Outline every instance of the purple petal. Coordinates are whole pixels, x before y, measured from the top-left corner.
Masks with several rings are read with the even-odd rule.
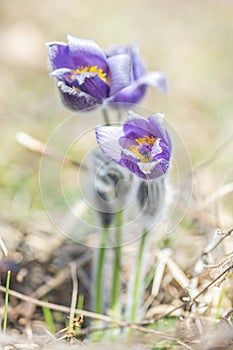
[[[71,69],[67,68],[59,68],[50,73],[50,76],[53,77],[57,78],[57,80],[59,80],[64,81],[67,85],[71,87],[72,85],[72,81],[70,77],[71,75]]]
[[[52,43],[47,43],[48,53],[52,66],[53,69],[65,68],[69,68],[73,69],[76,68],[76,67],[70,56],[68,47],[66,43],[50,42]]]
[[[140,116],[132,112],[128,112],[128,117],[123,126],[123,129],[125,138],[134,140],[145,136],[153,136],[153,135],[150,131],[151,129],[150,124],[147,119]]]
[[[130,171],[141,178],[145,179],[150,180],[157,178],[164,175],[167,171],[169,166],[169,162],[167,160],[163,159],[159,159],[158,161],[154,161],[149,163],[145,163],[141,162],[137,159],[124,150],[122,150],[121,159],[121,160],[120,164],[124,166],[130,170],[128,171]]]
[[[153,146],[152,145],[151,153],[151,157],[154,159],[156,156],[161,154],[163,150],[160,144],[161,143],[161,139],[157,138],[159,139],[156,139]]]
[[[96,128],[96,138],[99,145],[102,150],[106,156],[114,160],[115,162],[120,163],[121,159],[121,148],[119,144],[119,139],[122,135],[123,132],[121,127],[111,126],[99,126],[97,127]]]
[[[155,137],[160,139],[167,144],[171,152],[172,145],[171,147],[171,141],[170,137],[167,132],[164,125],[164,115],[159,113],[158,113],[148,117],[148,120],[151,126],[151,129]]]
[[[143,162],[138,163],[139,168],[141,172],[145,175],[145,178],[149,180],[157,178],[164,175],[167,171],[169,166],[169,162],[163,159],[160,159],[160,160],[156,162],[146,163],[141,163]]]
[[[72,72],[70,68],[59,68],[50,73],[50,76],[60,78],[64,76],[62,75],[68,74],[66,73],[71,74],[71,72]]]
[[[161,139],[157,139],[152,148],[151,152],[151,156],[154,162],[160,159],[164,159],[168,161],[170,160],[171,152],[168,145],[164,143]]]
[[[127,137],[123,136],[119,139],[119,144],[120,144],[122,148],[127,149],[128,149],[133,145],[137,144],[136,143],[135,139],[128,139]]]
[[[154,164],[154,168],[153,166],[150,176],[151,179],[157,178],[161,176],[163,176],[167,173],[170,163],[170,162],[165,159],[161,159],[156,163],[152,163]]]
[[[107,58],[118,55],[125,55],[130,56],[132,64],[132,71],[133,77],[132,75],[133,80],[135,80],[139,78],[145,74],[145,67],[138,53],[138,45],[136,44],[131,47],[124,46],[120,45],[111,45],[105,52]]]
[[[99,104],[101,104],[102,100],[98,99],[95,98],[83,92],[79,91],[76,90],[68,86],[62,81],[58,81],[57,85],[61,95],[62,101],[66,107],[72,110],[78,111],[88,109],[92,109],[96,108]]]
[[[143,97],[146,91],[146,86],[150,85],[157,88],[161,91],[165,93],[166,93],[168,89],[167,86],[167,80],[165,74],[161,72],[150,72],[140,78],[136,80],[130,85],[121,90],[116,94],[113,96],[109,98],[109,103],[113,102],[132,103],[138,103]]]
[[[134,80],[136,80],[143,76],[144,75],[146,70],[145,69],[144,63],[142,61],[138,53],[139,49],[138,50],[138,45],[134,45],[131,50],[131,54],[133,65],[133,72]]]
[[[69,35],[68,34],[67,39],[68,45],[71,58],[75,66],[98,66],[96,67],[101,68],[105,71],[107,71],[107,61],[105,55],[103,51],[94,41],[90,40],[73,37]]]
[[[122,149],[121,160],[120,164],[124,166],[130,170],[128,171],[130,171],[141,178],[146,178],[144,173],[140,170],[139,165],[138,159],[137,159],[128,153],[126,153],[124,149],[123,151]]]
[[[168,88],[166,74],[162,72],[158,72],[154,71],[155,72],[149,72],[136,81],[136,82],[138,86],[143,85],[149,85],[155,87],[161,91],[161,92],[166,93],[168,92]]]
[[[105,54],[107,58],[117,55],[127,54],[128,56],[129,52],[129,48],[126,46],[115,44],[111,45],[106,51],[105,49]]]
[[[118,107],[124,108],[128,108],[127,104],[135,104],[139,102],[143,97],[145,95],[146,89],[146,85],[142,85],[142,86],[135,88],[131,89],[134,85],[134,83],[123,89],[109,99],[109,104],[114,108],[120,108]]]
[[[77,81],[77,87],[78,87],[84,92],[98,99],[102,99],[108,97],[109,87],[103,80],[99,78],[97,74],[96,75],[88,77],[89,76],[84,77],[84,75],[80,75],[81,80],[80,81],[79,76],[76,77]],[[93,75],[93,73],[90,74]]]
[[[110,96],[114,95],[119,91],[127,86],[131,84],[132,80],[131,75],[131,60],[129,55],[125,55],[121,54],[123,55],[116,55],[109,58],[107,59],[110,70],[111,75],[111,79]]]

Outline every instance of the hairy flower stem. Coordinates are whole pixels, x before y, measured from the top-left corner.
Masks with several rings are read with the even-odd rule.
[[[106,126],[110,126],[111,125],[108,111],[107,109],[103,107],[102,110],[104,121]]]
[[[123,215],[123,211],[119,211],[119,212],[115,214],[115,225],[116,229],[115,236],[114,259],[113,268],[112,285],[111,298],[111,308],[114,312],[114,316],[116,316],[119,311],[120,307],[120,300],[119,296],[120,290],[120,282],[121,260],[121,246]]]
[[[141,297],[143,284],[144,274],[144,270],[146,255],[145,257],[146,249],[146,245],[149,232],[148,230],[145,230],[141,238],[137,256],[137,263],[136,268],[134,274],[133,284],[131,293],[130,298],[130,306],[128,314],[128,318],[130,322],[135,322],[138,310],[140,306],[141,302]]]
[[[109,228],[107,227],[103,227],[102,232],[100,247],[98,251],[97,262],[97,267],[95,275],[95,285],[94,290],[95,294],[94,307],[94,312],[98,313],[102,313],[102,307],[103,287],[103,275],[104,261],[106,249],[106,245],[108,238]]]

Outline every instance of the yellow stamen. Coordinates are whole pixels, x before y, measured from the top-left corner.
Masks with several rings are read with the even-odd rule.
[[[151,148],[153,146],[156,139],[155,137],[144,136],[143,138],[137,138],[136,141],[139,145],[142,145],[144,143],[148,144]]]
[[[129,146],[131,147],[129,148],[131,152],[132,152],[139,158],[141,162],[145,163],[150,162],[150,158],[143,155],[138,151],[138,146],[136,145],[131,145],[133,146]]]
[[[73,80],[77,74],[83,74],[89,72],[93,73],[97,73],[98,77],[105,82],[107,82],[107,73],[102,71],[104,70],[103,69],[96,66],[85,66],[83,67],[78,67],[77,69],[73,69],[72,72],[73,74],[69,77]]]
[[[142,154],[138,151],[139,146],[143,144],[146,144],[150,146],[151,147],[153,146],[156,139],[155,137],[144,136],[143,138],[137,138],[135,141],[139,144],[137,145],[133,145],[129,147],[130,151],[134,153],[140,160],[141,162],[146,163],[151,162],[151,161],[150,157]]]

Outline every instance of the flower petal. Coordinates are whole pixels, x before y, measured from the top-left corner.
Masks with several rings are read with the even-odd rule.
[[[115,161],[115,162],[120,163],[121,159],[121,148],[119,144],[119,139],[122,135],[122,129],[121,127],[111,126],[100,126],[96,127],[96,138],[98,143],[104,154]]]
[[[68,44],[56,42],[46,43],[47,46],[49,58],[53,69],[65,68],[69,68],[71,69],[75,68],[75,66],[70,56],[69,51]]]
[[[107,97],[109,90],[109,86],[103,80],[99,78],[97,74],[96,73],[93,77],[93,73],[86,73],[86,76],[82,75],[78,76],[77,74],[76,78],[77,82],[77,87],[78,87],[84,92],[98,99],[102,99]],[[91,74],[90,75],[90,76],[87,75]]]
[[[138,166],[140,170],[145,176],[146,179],[151,180],[149,179],[154,179],[164,175],[168,169],[169,165],[169,162],[163,159],[160,159],[160,160],[156,162],[154,161],[150,163],[141,163],[143,162],[138,163]]]
[[[121,55],[126,54],[128,55],[129,51],[129,48],[126,46],[121,45],[117,44],[112,44],[106,51],[105,49],[105,54],[107,58],[117,55]]]
[[[127,55],[130,57],[132,64],[132,76],[133,80],[135,80],[139,78],[143,75],[145,74],[145,67],[142,61],[139,56],[138,51],[139,51],[138,46],[138,44],[136,44],[132,46],[112,45],[105,51],[107,58],[117,55]]]
[[[170,163],[170,162],[162,158],[156,163],[152,163],[154,164],[154,166],[151,172],[150,178],[152,179],[157,178],[161,176],[163,176],[167,173]]]
[[[62,81],[58,81],[57,85],[61,95],[62,101],[66,107],[72,110],[78,111],[87,109],[89,110],[94,108],[98,106],[102,101],[102,100],[94,98],[94,97],[83,92],[75,90],[67,85]]]
[[[121,158],[121,163],[119,163],[129,169],[129,171],[130,171],[134,174],[141,178],[145,179],[146,177],[144,173],[140,170],[138,159],[137,159],[133,156],[128,153],[123,149],[122,151]]]
[[[161,91],[165,93],[166,93],[168,89],[167,86],[167,80],[165,74],[161,72],[150,72],[136,80],[130,85],[127,86],[123,89],[113,96],[108,99],[109,103],[113,102],[124,103],[138,103],[143,97],[146,91],[146,86],[150,85],[157,88]]]
[[[50,76],[60,78],[62,78],[64,74],[71,73],[71,69],[69,68],[57,68],[59,69],[55,69],[52,73],[51,71]]]
[[[139,53],[139,49],[137,44],[135,44],[131,49],[131,56],[133,64],[133,74],[134,80],[136,80],[143,76],[144,76],[146,70],[143,62],[140,58]]]
[[[149,72],[142,77],[136,81],[138,85],[138,86],[143,85],[149,85],[155,87],[161,91],[161,92],[166,93],[168,92],[168,87],[166,74],[162,72],[156,71],[152,71],[154,72]]]
[[[131,70],[131,59],[129,55],[121,54],[123,55],[115,55],[107,59],[110,70],[111,75],[111,79],[110,96],[114,95],[119,91],[127,86],[132,83]]]
[[[127,108],[129,103],[130,104],[135,104],[139,102],[143,97],[145,95],[146,89],[146,85],[143,85],[139,87],[131,89],[131,86],[135,84],[134,83],[121,90],[115,95],[109,98],[108,103],[114,108]]]
[[[164,125],[164,115],[160,113],[158,113],[148,117],[148,120],[151,126],[151,129],[155,137],[159,138],[168,145],[170,152],[172,147],[170,137],[167,132]]]
[[[171,153],[171,151],[169,148],[169,146],[162,141],[160,140],[162,139],[157,139],[154,144],[151,151],[151,156],[154,162],[155,161],[160,159],[164,159],[168,161],[169,161]]]
[[[80,38],[73,37],[69,35],[68,34],[67,39],[68,45],[71,58],[76,67],[79,66],[95,66],[95,65],[99,68],[101,68],[106,71],[107,69],[107,61],[104,52],[94,41]]]
[[[155,166],[156,164],[152,162],[148,163],[144,163],[140,162],[138,165],[140,170],[142,171],[145,176],[149,176],[151,174],[152,170]]]
[[[149,123],[147,119],[140,116],[130,111],[129,111],[127,120],[125,122],[123,126],[124,136],[126,139],[130,139],[134,140],[138,138],[143,137],[147,135],[149,136],[153,136],[153,133],[150,132],[151,128]]]
[[[50,73],[50,76],[53,77],[57,78],[57,80],[59,80],[63,81],[67,83],[67,85],[71,87],[71,85],[72,81],[70,77],[71,75],[71,69],[67,68],[61,68],[57,69]]]
[[[151,157],[154,159],[159,153],[159,155],[161,154],[163,150],[161,146],[160,145],[161,139],[157,138],[159,139],[156,139],[153,146],[152,145],[151,153]]]

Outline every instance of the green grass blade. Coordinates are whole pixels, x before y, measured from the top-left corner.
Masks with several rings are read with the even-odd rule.
[[[5,301],[4,315],[3,330],[4,334],[6,331],[7,324],[8,308],[9,292],[10,281],[11,271],[8,271],[7,276],[6,286]]]
[[[77,307],[79,310],[83,310],[84,302],[84,296],[83,294],[79,294],[78,298]],[[77,318],[81,316],[80,314],[77,314],[76,317]]]
[[[48,307],[44,306],[42,306],[42,310],[46,325],[47,325],[47,329],[48,329],[50,333],[54,334],[56,331],[54,322],[53,315],[51,311]]]

